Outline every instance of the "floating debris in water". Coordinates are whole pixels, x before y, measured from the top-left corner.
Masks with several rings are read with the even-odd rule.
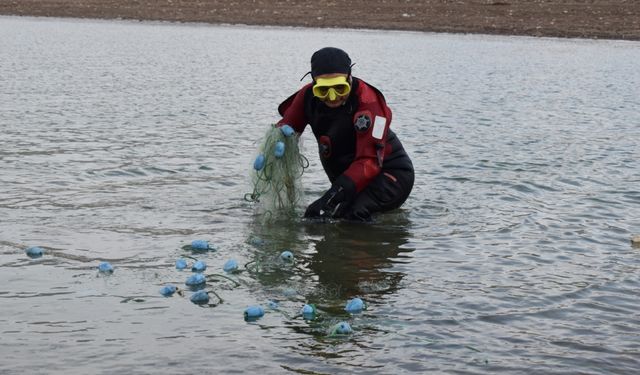
[[[284,156],[285,150],[285,146],[284,142],[280,141],[277,141],[274,148],[274,154],[276,158],[281,158]]]
[[[193,250],[204,251],[212,249],[208,241],[204,240],[193,240],[191,243],[191,249]]]
[[[360,291],[365,294],[373,294],[387,291],[392,287],[391,283],[387,280],[373,281],[363,281],[358,282],[357,286]]]
[[[631,238],[631,242],[633,247],[640,247],[640,235],[636,235]]]
[[[300,312],[304,319],[308,320],[312,320],[315,318],[317,311],[315,305],[311,304],[306,304],[302,307]]]
[[[249,244],[256,246],[262,246],[266,244],[266,241],[263,239],[259,237],[253,237],[248,240]]]
[[[170,284],[163,286],[160,290],[160,294],[164,296],[165,297],[169,297],[173,295],[177,290],[177,287],[171,284]]]
[[[345,311],[349,312],[350,313],[359,313],[366,309],[366,306],[362,299],[361,299],[357,297],[348,301],[345,307]]]
[[[40,247],[36,246],[33,246],[26,249],[26,254],[31,258],[38,258],[44,255],[44,249]]]
[[[287,262],[292,262],[294,258],[293,252],[286,250],[280,254],[280,259]]]
[[[192,294],[190,298],[191,302],[192,302],[199,305],[208,303],[210,298],[208,292],[204,290],[199,290]]]
[[[257,320],[258,319],[264,315],[264,309],[260,306],[249,306],[244,312],[244,319],[247,321]]]
[[[114,272],[114,268],[113,267],[110,263],[106,262],[101,262],[98,266],[98,268],[99,272],[107,274],[111,274]]]
[[[269,308],[274,310],[278,309],[279,306],[278,305],[277,301],[270,300],[269,302],[268,300],[268,306]]]
[[[226,272],[232,273],[237,271],[238,269],[238,264],[236,260],[234,259],[229,259],[223,266],[223,270]]]
[[[282,290],[282,294],[287,297],[291,297],[297,295],[298,293],[298,291],[296,289],[292,288],[289,287]]]
[[[176,269],[181,270],[185,269],[187,266],[187,262],[185,259],[179,258],[181,259],[177,259],[175,264],[176,268]]]
[[[188,286],[196,286],[201,285],[206,283],[206,279],[204,275],[200,273],[197,273],[190,276],[186,279],[185,284]]]
[[[332,326],[332,327],[329,332],[329,336],[346,335],[351,334],[353,331],[351,327],[348,322],[340,322]]]
[[[199,260],[195,262],[192,267],[192,272],[202,273],[207,267],[205,262]]]

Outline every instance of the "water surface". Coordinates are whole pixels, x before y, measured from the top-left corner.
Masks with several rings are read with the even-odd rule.
[[[640,249],[631,247],[630,236],[640,233],[640,43],[392,32],[266,28],[1,17],[0,22],[0,349],[0,373],[302,373],[617,374],[636,373],[640,365]],[[356,63],[353,73],[383,90],[394,113],[393,127],[413,159],[417,171],[415,191],[402,209],[380,217],[371,225],[336,223],[317,225],[290,218],[264,224],[242,196],[251,190],[249,174],[259,139],[277,118],[276,106],[299,87],[312,52],[329,44],[346,49]],[[190,271],[176,271],[175,259],[190,254],[209,264],[208,273],[220,273],[226,259],[261,265],[256,271],[233,276],[241,286],[222,280],[208,284],[225,302],[201,308],[188,301],[192,292],[166,299],[157,292],[167,282],[182,286]],[[303,147],[312,164],[303,177],[307,204],[327,188],[310,133],[303,136]],[[242,320],[245,306],[278,300],[280,308],[254,323]],[[191,254],[181,248],[199,237],[217,245],[215,253]],[[351,316],[342,310],[347,298],[360,296],[370,305],[364,313]],[[355,330],[349,337],[333,338],[325,335],[331,325],[345,319]],[[304,303],[316,303],[322,314],[310,322],[295,316]],[[45,257],[30,260],[23,249],[36,244],[46,249]],[[105,259],[116,266],[114,275],[98,275],[96,265]],[[297,256],[294,265],[281,264],[276,256],[286,248]]]

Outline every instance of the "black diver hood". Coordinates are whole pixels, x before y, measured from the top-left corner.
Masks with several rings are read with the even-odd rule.
[[[311,75],[315,82],[315,77],[324,74],[338,73],[351,75],[351,70],[352,64],[349,55],[344,51],[338,48],[332,47],[325,47],[315,52],[311,58]]]

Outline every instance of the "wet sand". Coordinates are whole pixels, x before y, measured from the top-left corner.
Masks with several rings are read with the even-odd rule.
[[[242,0],[232,1],[210,0],[43,0],[0,0],[0,15],[9,15],[115,19],[153,20],[234,24],[290,26],[357,28],[443,32],[591,38],[640,40],[640,0],[461,0],[356,0],[334,1],[286,0]]]

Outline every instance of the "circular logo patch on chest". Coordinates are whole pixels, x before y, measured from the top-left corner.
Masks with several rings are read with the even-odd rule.
[[[359,131],[365,131],[369,128],[371,124],[371,120],[369,116],[363,114],[357,117],[354,124],[356,130]]]
[[[330,157],[331,155],[331,139],[327,136],[321,136],[319,140],[319,151],[321,156],[326,159]]]

